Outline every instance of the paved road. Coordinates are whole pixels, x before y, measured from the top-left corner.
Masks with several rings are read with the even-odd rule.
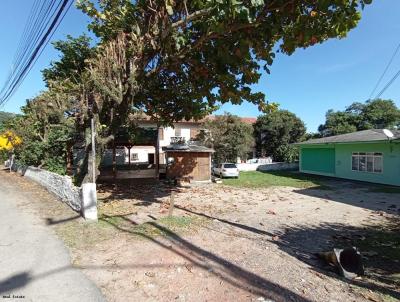
[[[100,301],[105,301],[98,288],[79,271],[71,266],[69,253],[61,240],[38,218],[27,210],[17,206],[29,202],[29,196],[21,193],[17,187],[6,178],[0,174],[0,301],[37,301],[41,302],[52,301],[77,301],[81,302]],[[18,296],[25,296],[19,299]],[[11,299],[7,299],[9,295]]]

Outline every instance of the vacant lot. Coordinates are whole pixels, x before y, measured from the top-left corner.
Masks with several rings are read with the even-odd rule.
[[[399,223],[400,193],[383,192],[385,188],[328,179],[309,180],[295,174],[283,175],[266,174],[271,186],[242,187],[232,180],[226,180],[223,185],[211,184],[175,190],[158,183],[130,183],[113,186],[102,185],[99,189],[99,202],[100,219],[97,224],[85,223],[59,204],[49,212],[45,206],[51,199],[42,198],[42,203],[35,206],[46,222],[54,227],[70,248],[75,266],[80,267],[100,288],[110,301],[269,301],[395,301],[400,298]],[[314,253],[357,244],[365,255],[367,277],[349,282],[341,278],[328,267],[315,258]],[[27,186],[35,186],[16,176],[8,175],[16,184],[20,182]],[[172,218],[167,215],[172,193],[175,207]],[[247,180],[243,175],[239,181]]]

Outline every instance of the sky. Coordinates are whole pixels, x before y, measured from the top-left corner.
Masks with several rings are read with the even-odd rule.
[[[325,122],[325,112],[330,109],[341,110],[355,101],[362,102],[366,101],[400,41],[400,0],[375,0],[362,11],[362,18],[357,28],[351,31],[346,38],[329,40],[322,44],[318,44],[306,49],[300,49],[290,56],[278,54],[271,68],[271,75],[263,74],[258,84],[254,85],[252,89],[265,93],[267,100],[279,103],[281,109],[286,109],[294,113],[304,121],[309,132],[316,132],[319,125]],[[0,85],[2,85],[11,67],[11,63],[34,0],[1,0],[0,37],[1,44],[0,53]],[[59,54],[49,44],[23,83],[11,99],[0,110],[18,113],[20,106],[24,105],[27,99],[36,96],[44,87],[40,71],[48,66],[52,60],[57,60]],[[65,18],[51,40],[64,39],[67,34],[77,36],[87,30],[88,18],[72,6]],[[230,112],[241,116],[256,117],[261,114],[256,106],[245,102],[241,105],[224,104],[216,113]],[[380,97],[393,100],[400,107],[400,78]],[[400,51],[392,63],[377,92],[387,83],[400,68]]]

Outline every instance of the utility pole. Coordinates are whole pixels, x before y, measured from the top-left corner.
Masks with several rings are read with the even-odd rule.
[[[96,157],[95,138],[95,129],[94,116],[92,111],[91,124],[91,137],[92,155],[92,182],[95,183],[96,183]]]

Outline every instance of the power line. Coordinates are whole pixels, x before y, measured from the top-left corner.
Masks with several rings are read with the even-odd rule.
[[[375,92],[381,82],[387,71],[392,63],[400,48],[400,43],[399,43],[396,48],[391,58],[385,68],[382,74],[378,80],[376,84],[369,97],[370,100],[372,96]]]
[[[15,91],[21,85],[23,81],[34,65],[44,50],[46,45],[40,49],[41,45],[37,49],[39,52],[36,56],[36,49],[35,51],[35,57],[34,57],[32,62],[28,62],[28,65],[26,70],[24,69],[20,74],[16,83],[12,86],[11,90],[7,96],[7,100],[10,98]],[[54,33],[65,16],[67,11],[68,10],[66,10],[55,27],[55,30],[51,33],[46,42],[47,45],[48,40],[50,40]],[[69,3],[68,8],[72,5],[73,1]],[[0,100],[0,106],[2,106],[3,102],[2,104]]]
[[[45,11],[40,14],[41,22],[35,22],[35,23],[31,31],[30,41],[28,45],[25,45],[25,49],[19,59],[19,62],[15,68],[11,78],[5,86],[7,87],[5,92],[3,92],[3,95],[7,95],[12,88],[21,77],[21,73],[25,71],[25,67],[29,62],[37,46],[41,38],[48,27],[52,19],[59,8],[61,3],[57,4],[59,5],[53,9],[55,4],[55,0],[52,1]],[[30,67],[28,71],[31,69]],[[22,77],[25,78],[25,76]]]
[[[25,27],[14,58],[13,67],[0,93],[0,107],[5,104],[15,92],[27,75],[42,53],[51,38],[59,26],[74,1],[68,0],[60,0],[57,5],[55,0],[45,0],[40,4],[40,0],[35,2],[31,10],[27,23]]]
[[[400,75],[400,69],[385,86],[378,94],[375,98],[376,99],[380,97],[393,83]]]
[[[44,17],[43,12],[46,12],[45,1],[37,0],[33,6],[27,22],[24,28],[23,34],[21,38],[15,55],[12,64],[12,69],[11,69],[7,79],[4,84],[2,89],[1,94],[3,94],[4,90],[8,87],[14,76],[17,72],[19,70],[19,66],[24,62],[24,56],[29,55],[28,51],[34,44],[35,39],[33,38],[36,34],[40,34],[39,25],[41,21]]]

